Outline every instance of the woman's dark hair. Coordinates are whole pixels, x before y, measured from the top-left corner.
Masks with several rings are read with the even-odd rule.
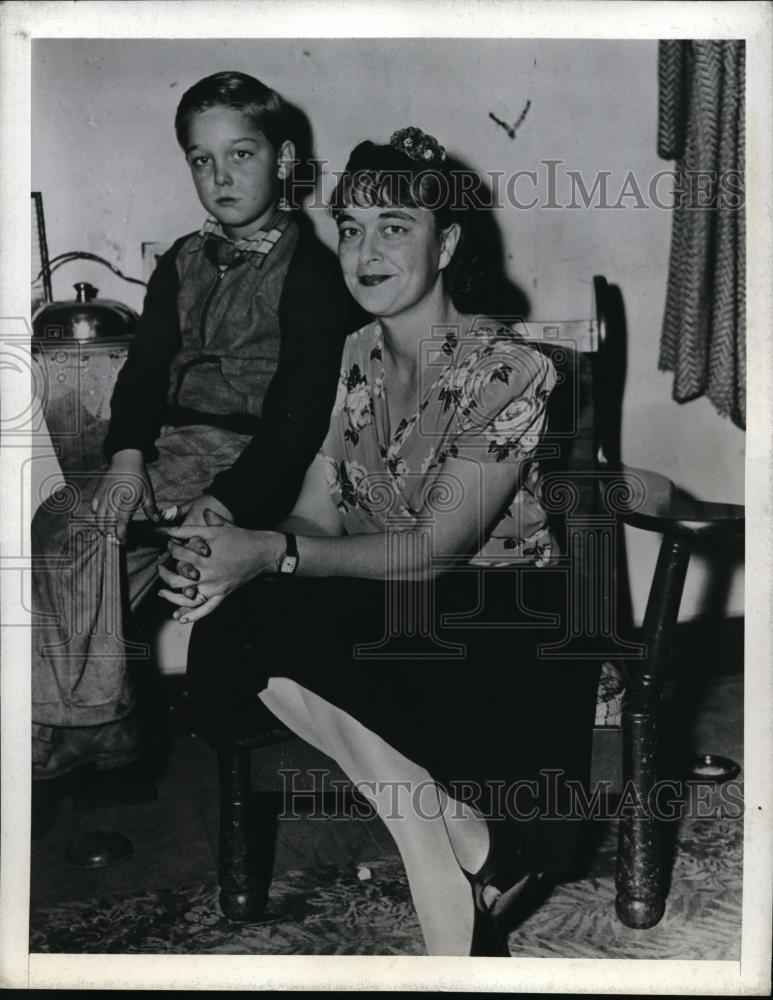
[[[444,149],[431,137],[417,129],[409,128],[395,133],[389,143],[380,145],[367,140],[355,147],[331,196],[329,209],[335,220],[348,207],[413,207],[426,208],[432,212],[439,232],[454,224],[460,225],[460,237],[451,261],[443,272],[445,287],[456,307],[465,311],[472,300],[476,274],[475,257],[471,252],[468,237],[469,206],[456,190],[457,178],[446,162]]]
[[[183,94],[175,114],[175,129],[178,142],[182,148],[186,148],[188,123],[192,115],[214,107],[225,107],[240,111],[261,131],[277,152],[289,136],[289,120],[288,109],[283,99],[276,91],[249,75],[233,71],[225,71],[211,75],[197,82]]]

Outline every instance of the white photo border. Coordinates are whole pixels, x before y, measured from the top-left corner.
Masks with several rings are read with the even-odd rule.
[[[52,955],[28,954],[30,806],[29,710],[29,629],[3,628],[0,682],[2,783],[0,851],[0,983],[23,988],[313,989],[429,989],[518,992],[764,995],[770,976],[773,845],[771,763],[773,756],[771,644],[773,538],[771,457],[773,340],[770,336],[772,239],[771,206],[773,96],[771,92],[771,6],[763,3],[682,3],[546,2],[378,0],[259,0],[181,3],[145,2],[13,3],[0,8],[0,125],[4,152],[0,186],[0,330],[11,331],[29,320],[30,52],[32,38],[246,38],[295,37],[746,38],[748,99],[747,103],[748,351],[747,510],[746,589],[745,818],[742,961],[738,962],[431,958]],[[0,550],[12,551],[11,538],[27,520],[18,488],[30,453],[25,447],[2,447]],[[29,602],[29,573],[11,559],[0,566],[0,621],[17,620]],[[1,375],[5,391],[0,396],[0,414],[20,413],[28,403],[18,382]]]

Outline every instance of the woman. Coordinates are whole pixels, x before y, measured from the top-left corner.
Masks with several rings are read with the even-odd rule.
[[[429,954],[509,954],[498,923],[506,904],[528,889],[532,873],[568,867],[573,839],[571,824],[536,822],[542,796],[535,776],[545,766],[563,772],[563,780],[585,777],[598,671],[540,662],[534,652],[559,604],[554,542],[538,499],[534,453],[545,425],[546,403],[555,378],[551,363],[503,325],[463,311],[469,269],[465,244],[466,211],[454,203],[453,179],[441,145],[417,129],[403,129],[382,145],[365,142],[356,147],[332,198],[342,272],[353,297],[375,320],[348,339],[328,436],[308,472],[294,512],[278,532],[250,532],[209,519],[208,529],[171,530],[174,567],[159,569],[181,620],[204,619],[193,634],[189,677],[208,720],[206,734],[214,745],[249,741],[261,724],[259,701],[299,735],[332,757],[371,800],[398,843]],[[558,740],[545,736],[546,707],[557,690],[565,692]]]

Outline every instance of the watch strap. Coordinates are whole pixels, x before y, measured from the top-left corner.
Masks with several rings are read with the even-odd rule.
[[[284,532],[286,544],[286,555],[293,557],[297,559],[299,556],[297,544],[297,539],[295,533],[291,532]]]
[[[279,562],[278,571],[282,574],[292,574],[296,572],[298,566],[299,558],[296,535],[292,532],[283,532],[285,539],[285,552]]]

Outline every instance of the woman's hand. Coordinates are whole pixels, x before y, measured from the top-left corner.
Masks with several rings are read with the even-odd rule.
[[[198,620],[217,606],[225,596],[264,573],[275,572],[285,548],[285,537],[279,532],[253,531],[235,526],[207,510],[204,514],[205,525],[182,526],[165,529],[171,540],[167,549],[174,562],[172,569],[159,565],[159,574],[170,589],[160,590],[161,595],[181,609],[173,614],[180,621]],[[197,589],[193,597],[192,584]]]
[[[110,535],[115,534],[120,542],[126,542],[128,525],[138,507],[142,508],[148,519],[153,522],[159,522],[159,516],[150,479],[147,472],[141,450],[127,449],[115,453],[91,500],[91,510],[95,516],[97,527],[101,533]]]

